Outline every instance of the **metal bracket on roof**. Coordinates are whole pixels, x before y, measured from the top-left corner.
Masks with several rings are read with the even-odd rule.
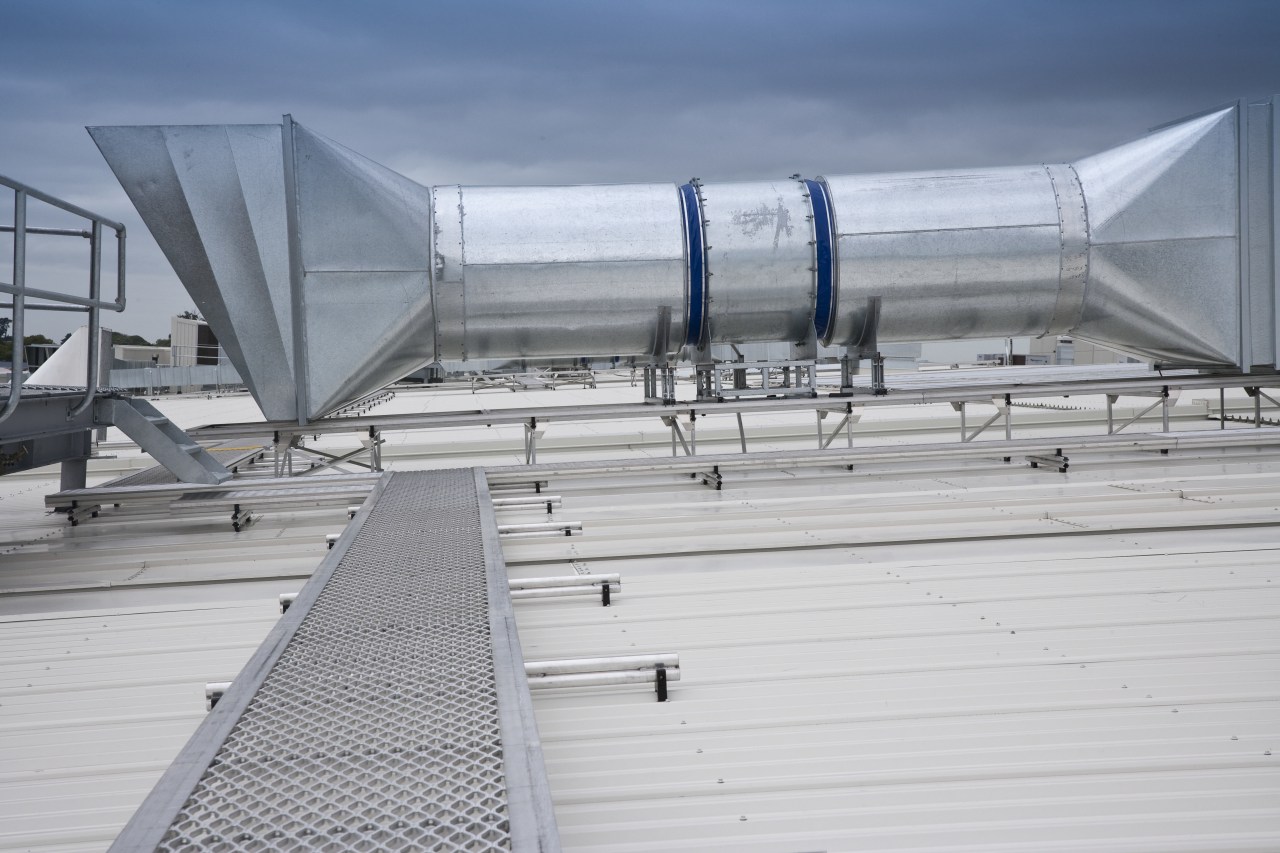
[[[1265,423],[1273,425],[1277,422],[1273,419],[1264,418],[1262,414],[1262,403],[1264,399],[1280,409],[1280,403],[1257,386],[1246,386],[1244,389],[1246,393],[1253,401],[1253,414],[1252,423],[1255,428],[1261,427]],[[1222,396],[1223,392],[1220,388],[1220,420],[1224,428],[1227,419],[1239,419],[1233,417],[1229,418],[1225,414],[1225,402]]]
[[[1140,391],[1128,392],[1124,396],[1155,396],[1157,400],[1116,428],[1114,425],[1113,407],[1121,395],[1109,393],[1106,395],[1107,403],[1107,420],[1108,434],[1116,434],[1137,421],[1157,407],[1161,406],[1162,432],[1169,432],[1169,407],[1176,402],[1180,393],[1179,389],[1170,390],[1167,385],[1156,391],[1144,393]]]
[[[528,509],[533,507],[544,506],[547,514],[551,515],[555,507],[561,506],[562,498],[558,495],[522,496],[503,498],[493,498],[491,502],[495,510],[520,509]]]
[[[504,494],[532,489],[535,494],[541,494],[543,488],[549,484],[546,480],[532,480],[526,481],[496,483],[490,486],[491,493],[500,493]]]
[[[702,485],[711,487],[718,491],[722,490],[723,479],[719,465],[715,465],[708,471],[696,471],[691,473],[690,477],[696,480],[700,480]]]
[[[697,448],[696,441],[696,427],[697,413],[691,409],[688,413],[688,438],[686,442],[685,433],[680,424],[678,417],[674,415],[661,416],[662,423],[671,429],[672,456],[675,457],[679,455],[677,451],[677,441],[686,456],[695,456]]]
[[[1029,455],[1025,457],[1026,461],[1030,463],[1030,468],[1038,468],[1042,466],[1055,470],[1059,473],[1066,473],[1069,466],[1069,458],[1063,454],[1062,449],[1060,448],[1055,450],[1054,455]]]
[[[837,406],[816,409],[818,449],[822,450],[827,449],[840,434],[842,430],[845,431],[848,447],[853,448],[852,433],[852,428],[861,418],[861,407],[856,407],[851,403],[844,403]],[[844,414],[842,419],[828,435],[824,437],[822,422],[832,412]]]
[[[78,525],[85,517],[96,518],[101,510],[101,504],[97,503],[93,503],[82,505],[77,501],[72,501],[70,508],[67,511],[67,517],[70,523],[73,527]]]
[[[611,606],[612,595],[621,591],[621,579],[619,573],[599,575],[581,575],[515,579],[509,581],[510,596],[514,600],[534,598],[557,597],[579,595],[599,595],[602,605],[606,607]]]
[[[239,532],[248,527],[260,518],[247,509],[242,508],[241,504],[235,504],[230,518],[234,532]]]
[[[226,692],[231,686],[232,682],[210,682],[205,685],[206,708],[209,712],[213,710]]]
[[[500,536],[507,538],[527,538],[545,536],[571,536],[582,531],[582,523],[577,521],[562,521],[558,522],[547,522],[516,524],[501,524],[496,527]]]
[[[530,689],[540,689],[562,687],[588,687],[654,683],[658,701],[664,702],[668,700],[667,682],[680,680],[681,675],[678,653],[661,653],[656,654],[545,661],[527,661],[524,666]]]

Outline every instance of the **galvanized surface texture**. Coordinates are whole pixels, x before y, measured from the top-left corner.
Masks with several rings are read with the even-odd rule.
[[[818,253],[813,206],[801,180],[692,185],[700,202],[682,213],[681,194],[670,184],[551,187],[422,187],[287,120],[289,145],[282,161],[278,128],[95,128],[97,142],[270,419],[287,417],[300,387],[302,420],[324,414],[434,359],[673,356],[664,342],[700,341],[704,324],[714,342],[803,342],[818,320],[834,345],[1066,334],[1169,364],[1248,368],[1275,363],[1274,102],[1238,103],[1158,129],[1137,141],[1067,164],[838,176],[826,178],[821,206],[835,243]],[[296,200],[296,297],[290,305],[283,192],[290,186]],[[292,331],[306,340],[296,355],[288,383],[286,341]],[[703,318],[696,285],[704,282],[707,302]],[[814,273],[823,273],[822,313]]]
[[[200,311],[210,323],[226,353],[270,417],[291,417],[295,410],[285,195],[283,179],[281,129],[279,125],[91,128],[90,133]]]
[[[709,296],[710,339],[714,342],[741,342],[768,340],[799,342],[805,339],[813,325],[814,282],[813,223],[805,186],[796,179],[758,182],[701,185],[702,211],[706,222],[707,264],[710,275]]]
[[[434,287],[437,358],[531,357],[578,356],[592,352],[641,356],[653,351],[655,340],[665,336],[678,345],[686,337],[685,271],[680,200],[671,183],[564,187],[435,187],[434,192]]]
[[[495,564],[496,528],[482,510],[475,471],[390,474],[334,550],[121,835],[112,849],[216,849],[433,850],[554,849],[554,828],[540,768],[536,742],[508,743],[532,713],[500,708],[500,694],[518,698],[509,637],[501,637],[502,688],[497,684],[489,596]],[[517,801],[509,807],[504,751],[515,750]]]
[[[1061,242],[1052,184],[1042,167],[1014,167],[995,169],[827,177],[832,205],[838,216],[837,252],[840,288],[834,343],[856,342],[863,330],[869,300],[880,298],[879,341],[928,340],[1041,334],[1050,322],[1059,288]]]

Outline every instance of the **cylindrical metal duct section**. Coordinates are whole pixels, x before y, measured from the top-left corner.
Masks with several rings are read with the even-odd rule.
[[[835,216],[838,293],[835,316],[825,343],[855,346],[873,335],[880,341],[933,340],[1040,335],[1051,327],[1064,272],[1062,231],[1053,182],[1046,167],[1020,167],[989,170],[838,176],[825,179]],[[869,329],[873,300],[880,301],[878,328]]]
[[[700,200],[705,247],[707,286],[707,316],[706,343],[740,343],[754,341],[804,341],[812,336],[816,279],[814,225],[806,183],[797,179],[759,182],[697,184],[695,188]]]
[[[691,323],[683,204],[674,184],[553,187],[480,187],[438,186],[433,189],[433,291],[437,359],[664,355],[684,344]]]

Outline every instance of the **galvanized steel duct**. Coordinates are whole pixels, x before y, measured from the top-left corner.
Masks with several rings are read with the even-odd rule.
[[[1074,164],[747,182],[546,187],[422,187],[292,122],[266,126],[90,128],[95,140],[269,418],[312,419],[436,359],[636,356],[663,360],[719,343],[782,341],[836,344],[1071,334],[1164,362],[1252,369],[1276,364],[1275,281],[1274,102],[1270,100],[1211,111]]]

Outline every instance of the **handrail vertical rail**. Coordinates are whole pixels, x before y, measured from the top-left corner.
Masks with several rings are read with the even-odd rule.
[[[99,375],[101,346],[100,335],[100,311],[94,307],[89,313],[88,353],[85,394],[79,404],[68,413],[68,420],[72,420],[80,416],[92,405],[97,392]],[[95,220],[92,225],[92,233],[90,239],[90,299],[96,301],[100,298],[101,268],[101,223]]]

